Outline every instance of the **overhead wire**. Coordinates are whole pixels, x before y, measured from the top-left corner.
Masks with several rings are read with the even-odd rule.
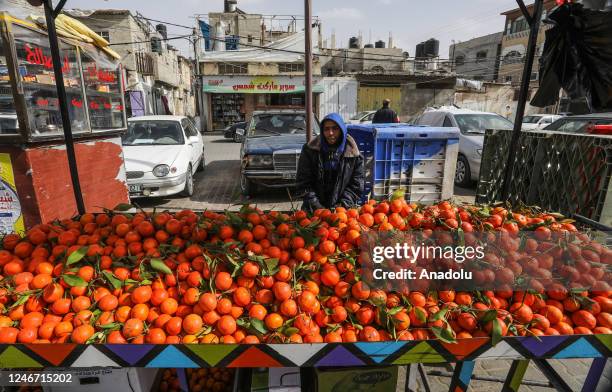
[[[462,64],[457,64],[457,55],[454,60],[437,57],[433,59],[425,59],[388,54],[372,54],[376,57],[352,56],[345,56],[345,52],[351,49],[341,49],[321,48],[326,51],[331,51],[342,52],[342,55],[337,55],[325,53],[318,53],[317,57],[334,58],[338,58],[350,61],[360,61],[360,60],[381,62],[385,61],[392,62],[403,62],[411,60],[417,62],[421,61],[426,63],[430,61],[441,63],[447,63],[453,67],[459,67],[467,64],[497,62],[502,60],[505,56],[500,55],[490,58],[482,58],[472,57],[464,58]],[[258,45],[246,43],[240,43],[241,46],[271,51],[290,53],[304,56],[304,52],[294,50],[279,48],[272,48],[268,46]],[[166,24],[172,26],[193,30],[195,28],[184,25],[146,17],[139,15],[135,17],[148,21]],[[182,39],[186,39],[192,43],[193,34],[185,34],[172,37],[158,38],[161,41],[168,41]],[[141,41],[130,41],[110,44],[111,46],[128,45],[132,44],[149,43],[154,40],[145,40]],[[228,42],[228,40],[214,37],[209,37],[208,39],[219,42]],[[483,69],[469,70],[469,72],[477,72],[481,70],[487,70],[488,68]],[[488,74],[478,76],[493,76],[499,72]],[[525,63],[523,59],[512,64],[518,64]],[[444,76],[441,80],[453,77],[451,76]],[[236,35],[233,37],[244,38],[249,38]],[[389,60],[392,58],[398,58],[398,60]],[[127,30],[134,30],[129,28],[123,28]],[[467,75],[455,75],[458,76],[469,76]],[[425,83],[429,83],[432,81],[426,81]],[[224,63],[231,64],[229,61]]]
[[[350,57],[351,60],[361,60],[380,61],[380,58],[396,58],[399,63],[408,60],[422,60],[412,56],[408,56],[388,54],[372,54],[372,56],[376,56],[376,58],[362,57]],[[301,51],[294,51],[277,48],[270,48],[266,46],[244,43],[240,43],[241,46],[277,51],[283,51],[288,53],[301,54],[305,53]],[[142,19],[159,23],[167,24],[173,26],[193,30],[194,27],[168,22],[162,20],[144,17],[145,16],[140,16]],[[343,55],[334,55],[319,53],[318,56],[341,58],[346,57]],[[344,51],[351,49],[343,49],[319,48],[326,51],[332,51],[344,53]],[[448,58],[437,57],[437,61],[452,61],[452,59]],[[216,41],[224,42],[228,41],[213,37],[209,37],[208,39]],[[248,39],[252,37],[237,35],[231,35],[234,37],[244,39]],[[470,57],[465,60],[482,60],[475,57]]]

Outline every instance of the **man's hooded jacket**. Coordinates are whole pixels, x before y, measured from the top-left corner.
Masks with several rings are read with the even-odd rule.
[[[341,139],[335,146],[329,146],[322,134],[315,137],[302,148],[296,178],[298,194],[303,196],[304,203],[302,209],[312,211],[321,208],[332,208],[338,205],[349,207],[357,205],[360,201],[364,187],[364,162],[355,141],[347,132],[347,127],[340,115],[333,113],[325,117],[320,125],[322,130],[324,121],[332,120],[341,128]]]

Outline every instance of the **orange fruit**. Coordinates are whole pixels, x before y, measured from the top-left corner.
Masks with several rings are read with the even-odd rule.
[[[236,321],[232,316],[228,315],[224,315],[218,320],[217,325],[217,330],[223,335],[229,335],[233,334],[236,330],[237,326]]]
[[[183,319],[182,326],[183,330],[188,334],[195,334],[200,331],[203,325],[202,319],[199,315],[193,314],[189,314]]]
[[[71,338],[72,342],[79,344],[85,344],[89,338],[93,336],[95,332],[94,328],[88,324],[83,325],[79,326],[72,331]]]

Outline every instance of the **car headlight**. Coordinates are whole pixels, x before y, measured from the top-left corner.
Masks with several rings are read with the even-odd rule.
[[[153,170],[153,174],[157,177],[163,177],[167,176],[170,172],[170,168],[168,165],[162,164],[161,165],[157,165]]]
[[[272,167],[273,165],[273,159],[271,155],[250,155],[248,156],[247,157],[247,167]]]

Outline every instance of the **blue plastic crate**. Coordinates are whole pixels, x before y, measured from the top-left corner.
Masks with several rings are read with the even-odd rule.
[[[451,197],[448,184],[454,176],[454,163],[453,170],[449,170],[450,166],[445,163],[448,159],[456,160],[456,156],[459,139],[459,130],[455,128],[450,128],[415,126],[404,124],[372,124],[370,125],[348,125],[348,132],[356,141],[366,161],[366,189],[364,193],[364,200],[370,195],[376,199],[385,198],[396,190],[401,189],[406,191],[408,198],[413,189],[412,185],[423,184],[433,184],[440,191],[436,194],[432,193],[427,197],[427,201]]]

